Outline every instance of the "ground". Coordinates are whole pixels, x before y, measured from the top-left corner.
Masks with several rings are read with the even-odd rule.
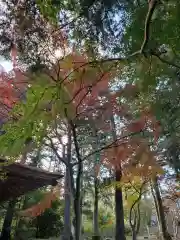
[[[40,240],[59,240],[59,238],[50,238],[48,239],[37,239]],[[157,238],[152,236],[150,239],[147,238],[147,240],[153,240],[157,240]],[[144,236],[140,237],[139,236],[137,240],[144,240]],[[129,236],[128,235],[127,240],[132,240],[132,238],[133,237]],[[36,239],[31,239],[34,240]],[[88,240],[89,240],[89,239],[88,238]]]

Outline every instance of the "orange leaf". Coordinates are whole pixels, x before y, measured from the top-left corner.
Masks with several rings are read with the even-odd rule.
[[[48,192],[47,194],[46,192],[44,199],[42,201],[35,205],[27,209],[20,212],[21,217],[22,216],[31,217],[35,217],[40,215],[47,209],[51,207],[52,202],[56,200],[57,196],[55,192]]]
[[[146,123],[144,119],[139,119],[141,120],[138,120],[134,122],[130,123],[131,124],[127,127],[130,132],[138,132],[142,131],[145,127]]]

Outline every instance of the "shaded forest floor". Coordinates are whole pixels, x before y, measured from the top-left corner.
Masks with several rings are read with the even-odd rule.
[[[155,236],[151,236],[151,238],[143,238],[148,236],[140,236],[136,239],[139,240],[146,240],[144,239],[151,240],[157,240],[159,239]],[[59,238],[50,238],[48,239],[38,239],[41,240],[59,240]],[[128,236],[127,235],[126,240],[132,240],[132,236]],[[84,237],[86,238],[82,238],[82,240],[88,240],[92,239],[90,238]],[[111,240],[109,239],[113,240],[115,239],[107,237],[108,240]],[[106,237],[105,237],[103,238],[102,239],[102,240],[106,240]],[[36,239],[32,239],[30,240],[34,240]]]

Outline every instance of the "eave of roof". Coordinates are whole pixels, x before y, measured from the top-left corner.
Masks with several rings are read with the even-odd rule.
[[[0,203],[9,200],[13,198],[17,198],[26,193],[37,189],[41,187],[50,185],[55,186],[58,182],[63,176],[61,173],[54,173],[43,170],[38,168],[20,164],[21,163],[14,163],[9,165],[1,167],[1,173],[4,172],[6,173],[6,178],[0,180]]]

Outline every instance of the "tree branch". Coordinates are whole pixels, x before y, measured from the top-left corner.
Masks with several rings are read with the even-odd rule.
[[[162,62],[176,68],[180,69],[180,65],[179,65],[172,61],[167,60],[161,57],[161,54],[156,53],[155,51],[151,51],[151,55],[155,56],[156,57]]]
[[[135,135],[141,133],[139,132],[143,132],[141,131],[137,132],[134,132],[129,134],[116,139],[116,140],[107,145],[92,152],[87,155],[82,159],[81,160],[81,161],[85,161],[86,160],[90,157],[97,153],[102,151],[103,150],[114,147],[118,147],[122,144],[124,144],[124,142],[119,145],[115,145],[116,142],[120,140],[122,140],[126,138],[131,137]],[[72,165],[74,166],[78,164],[79,163],[77,162]]]
[[[144,51],[148,43],[150,34],[150,26],[152,17],[155,9],[158,3],[158,0],[149,0],[149,3],[148,12],[146,16],[145,25],[144,34],[144,38],[140,51],[140,53],[144,53]]]
[[[139,192],[139,196],[138,197],[134,202],[131,207],[129,217],[129,221],[132,229],[133,228],[135,227],[135,224],[132,223],[132,212],[135,206],[141,199],[143,192],[142,191],[145,184],[146,183],[143,183],[140,189],[141,190],[137,192]]]
[[[61,157],[58,152],[52,140],[52,139],[47,136],[47,138],[50,142],[50,146],[46,144],[46,146],[51,147],[53,151],[60,161],[64,163],[67,168],[68,166],[66,160]]]

